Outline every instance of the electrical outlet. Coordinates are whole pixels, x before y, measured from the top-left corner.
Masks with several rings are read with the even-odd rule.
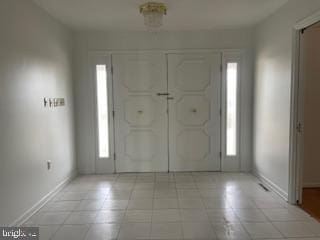
[[[50,170],[52,165],[52,164],[51,160],[47,160],[47,170]]]

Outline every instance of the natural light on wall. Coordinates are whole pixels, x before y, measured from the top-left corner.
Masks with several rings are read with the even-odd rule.
[[[227,63],[227,68],[226,91],[226,155],[229,156],[233,156],[237,155],[237,80],[238,72],[237,74],[238,67],[238,63],[230,62],[231,63]]]
[[[107,72],[106,65],[96,65],[96,72],[97,100],[97,106],[98,128],[99,151],[99,157],[102,158],[108,158],[109,156],[109,126],[108,105],[107,82]]]

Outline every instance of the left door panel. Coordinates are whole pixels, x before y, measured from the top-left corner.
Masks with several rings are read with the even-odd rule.
[[[112,55],[115,114],[115,130],[116,142],[115,146],[116,158],[116,172],[139,172],[168,171],[168,144],[167,131],[168,127],[167,106],[167,92],[166,61],[165,54],[157,53],[135,53],[125,54],[120,53]]]

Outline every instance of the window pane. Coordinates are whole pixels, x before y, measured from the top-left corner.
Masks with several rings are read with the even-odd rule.
[[[237,153],[237,67],[238,63],[228,63],[227,66],[226,92],[226,155],[229,156],[235,156]]]
[[[96,66],[97,96],[98,127],[99,149],[99,157],[102,158],[108,158],[109,156],[109,125],[108,106],[107,83],[107,72],[106,65],[98,65]]]

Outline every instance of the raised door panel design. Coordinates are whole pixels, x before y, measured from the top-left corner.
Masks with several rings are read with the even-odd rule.
[[[125,145],[125,154],[133,161],[143,161],[152,162],[155,157],[156,157],[157,153],[157,142],[158,138],[155,133],[151,130],[132,130],[126,138]]]
[[[161,70],[163,70],[159,68],[159,63],[150,61],[150,59],[146,58],[136,57],[138,58],[130,58],[125,60],[123,67],[122,72],[119,73],[124,85],[127,87],[130,92],[147,92],[151,91],[154,86],[160,79],[161,82]]]
[[[177,116],[178,120],[182,125],[189,126],[203,126],[208,120],[210,116],[210,104],[208,100],[203,96],[199,95],[187,95],[182,97],[178,102],[177,100]]]
[[[192,58],[190,59],[181,59],[177,66],[177,76],[175,80],[177,87],[178,88],[183,91],[202,91],[206,89],[206,88],[210,83],[211,70],[210,63],[206,62],[205,59],[199,58]]]
[[[196,53],[192,54],[168,54],[168,85],[170,94],[173,99],[169,101],[169,157],[170,163],[168,168],[172,171],[220,171],[220,87],[221,77],[220,75],[221,55],[217,53]]]
[[[208,135],[206,133],[201,130],[191,129],[185,129],[187,130],[182,130],[176,137],[176,139],[177,153],[182,161],[200,161],[205,160],[205,159],[209,153],[210,149],[210,139]]]
[[[129,96],[127,100],[125,100],[125,119],[129,125],[133,126],[134,127],[152,127],[152,125],[156,119],[157,115],[156,108],[158,103],[157,102],[152,96]]]
[[[116,168],[118,172],[137,172],[164,171],[168,171],[168,154],[167,131],[168,124],[167,113],[167,99],[156,94],[159,92],[167,92],[166,65],[165,54],[153,53],[147,53],[145,54],[113,54],[113,63],[114,73],[113,77],[114,85],[115,111],[116,151]]]

